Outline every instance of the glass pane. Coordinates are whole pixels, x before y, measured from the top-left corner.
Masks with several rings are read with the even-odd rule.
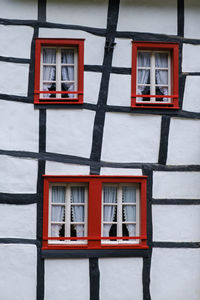
[[[136,225],[134,224],[123,224],[123,236],[136,236]]]
[[[43,91],[56,91],[56,87],[55,83],[43,83]],[[46,94],[41,94],[43,98],[55,98],[56,96],[56,94],[52,94],[48,93]]]
[[[43,63],[54,64],[56,63],[56,49],[52,48],[44,48],[43,51]]]
[[[54,205],[51,208],[51,221],[58,222],[63,222],[65,221],[64,206]]]
[[[60,225],[51,225],[51,237],[64,237],[65,235],[64,228],[64,224]]]
[[[137,59],[138,63],[138,67],[150,67],[150,53],[146,52],[138,52],[138,56]]]
[[[79,206],[75,205],[77,206],[72,205],[71,208],[71,221],[74,222],[84,222],[84,211],[85,209],[83,205],[81,206]]]
[[[85,201],[85,187],[71,187],[71,203],[84,203]]]
[[[61,63],[64,64],[73,64],[74,62],[74,49],[62,49],[61,52]]]
[[[150,70],[142,69],[141,71],[139,68],[138,73],[138,84],[150,84]]]
[[[56,67],[43,66],[43,80],[46,81],[55,81],[56,79]]]
[[[127,228],[126,224],[122,224],[122,236],[124,237],[129,236],[129,232]],[[125,240],[124,240],[122,241],[127,241]]]
[[[117,218],[116,213],[117,209],[115,205],[104,205],[103,212],[103,217],[104,215],[103,220],[105,222],[113,222],[115,219],[117,222]]]
[[[167,87],[163,87],[159,86],[161,87],[156,87],[156,95],[163,95],[161,96],[165,95],[168,95],[168,89]],[[171,99],[166,97],[162,97],[160,98],[156,98],[156,101],[170,103],[171,101]]]
[[[62,91],[74,91],[75,89],[73,82],[72,84],[68,83],[62,83],[61,86]],[[62,96],[60,97],[65,98],[77,98],[77,94],[70,93],[68,94],[62,94]]]
[[[150,87],[149,86],[145,86],[139,85],[141,86],[138,86],[137,90],[137,94],[140,95],[150,95]],[[145,101],[145,98],[144,99]]]
[[[75,225],[71,224],[70,229],[71,233],[70,231],[70,236],[73,237],[83,237],[85,234],[84,225]]]
[[[136,188],[132,186],[124,186],[122,189],[122,201],[128,203],[136,203]]]
[[[117,188],[115,187],[104,186],[103,191],[103,199],[104,203],[116,203],[117,201]]]
[[[67,66],[65,66],[61,68],[61,80],[64,81],[74,81],[74,67],[69,66],[69,67]]]
[[[165,68],[169,67],[168,66],[168,53],[156,53],[155,58],[156,67]]]
[[[156,72],[155,74],[156,80],[156,84],[164,85],[168,85],[168,71],[165,71],[161,70],[163,71],[159,70],[154,71]]]
[[[52,189],[52,202],[57,203],[65,203],[65,187],[63,186],[53,186]]]
[[[113,236],[117,236],[117,224],[111,224],[113,225],[109,224],[104,224],[103,227],[103,236],[106,237]]]
[[[123,205],[123,213],[122,211],[123,216],[121,217],[123,217],[123,221],[132,222],[136,222],[136,206],[134,205]]]

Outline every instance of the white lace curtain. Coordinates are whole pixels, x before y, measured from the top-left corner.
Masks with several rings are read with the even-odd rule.
[[[150,74],[150,73],[149,69],[139,69],[138,72],[138,84],[142,84],[139,86],[138,87],[138,93],[140,96],[143,92],[145,88],[145,86],[143,85],[147,84]],[[138,67],[143,67],[145,68],[150,67],[150,53],[143,52],[139,52],[138,55]],[[139,99],[142,100],[142,98]]]
[[[65,203],[65,187],[59,186],[53,186],[52,189],[52,202],[54,203],[58,203],[58,205],[52,205],[51,212],[51,221],[58,222],[62,222],[64,217],[64,206],[59,205],[59,203]],[[53,224],[55,225],[51,225],[51,236],[54,237],[59,237],[59,233],[62,227],[62,225]]]
[[[128,204],[129,203],[136,203],[136,189],[133,187],[124,187],[123,190],[123,202]],[[136,206],[134,205],[124,205],[124,209],[123,214],[124,212],[125,221],[130,222],[136,222]],[[136,234],[135,228],[136,228],[135,224],[126,224],[127,229],[129,233],[129,236],[135,236]]]
[[[103,192],[104,196],[103,194],[104,203],[108,203],[106,204],[112,203],[116,203],[117,201],[117,188],[113,187],[104,187]],[[116,207],[115,205],[104,205],[104,222],[112,222],[114,219]],[[109,234],[112,224],[104,224],[103,227],[103,236],[105,237],[109,237]]]
[[[157,84],[161,85],[158,87],[163,95],[168,95],[168,87],[163,87],[163,85],[168,85],[168,70],[156,70],[156,78]],[[156,53],[155,60],[156,67],[161,68],[168,68],[168,54],[166,53]],[[168,98],[163,98],[163,101],[168,102]]]
[[[83,204],[85,201],[85,188],[83,187],[72,187],[71,189],[71,193],[72,211],[72,221],[77,222],[84,222],[84,205],[73,205],[73,203],[78,203]],[[84,236],[84,225],[80,224],[81,225],[75,225],[76,235],[77,237],[81,237]]]
[[[61,70],[62,81],[74,81],[74,66],[63,66]],[[62,50],[62,55],[61,62],[64,64],[74,64],[74,50],[66,49],[64,50]],[[68,91],[72,91],[75,89],[73,83],[63,83],[64,90]],[[69,94],[70,98],[75,96],[73,94]]]

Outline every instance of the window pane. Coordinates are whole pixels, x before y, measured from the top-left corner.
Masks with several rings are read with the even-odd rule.
[[[124,186],[122,189],[122,201],[128,203],[136,203],[136,188],[132,186]]]
[[[85,236],[85,234],[84,225],[77,225],[71,224],[70,232],[70,236],[73,237],[81,237]]]
[[[117,224],[111,224],[113,225],[108,224],[104,224],[103,227],[103,236],[106,237],[113,236],[117,236]]]
[[[156,84],[164,85],[168,85],[168,71],[162,70],[156,70],[155,73],[156,80]]]
[[[84,222],[84,211],[85,209],[83,205],[79,206],[80,205],[72,205],[71,208],[71,221],[74,222]]]
[[[43,91],[56,91],[56,84],[54,83],[43,83]],[[41,94],[43,98],[55,98],[56,96],[56,94],[44,93],[46,94]]]
[[[142,69],[141,71],[139,68],[138,73],[138,84],[144,84],[142,85],[149,84],[150,84],[150,70]]]
[[[51,221],[56,222],[61,222],[65,221],[64,208],[64,206],[54,205],[53,205],[51,209]]]
[[[64,203],[65,201],[65,187],[63,186],[53,186],[52,189],[52,202],[57,203]]]
[[[62,83],[61,86],[61,90],[64,91],[74,91],[75,89],[73,82],[72,84],[70,83]],[[68,94],[62,94],[62,96],[60,97],[65,98],[77,98],[77,94],[70,93]]]
[[[146,52],[138,52],[138,60],[137,58],[138,62],[138,67],[150,67],[150,53]]]
[[[117,210],[115,204],[114,206],[112,205],[113,206],[109,205],[104,205],[103,213],[104,217],[103,219],[106,223],[106,221],[109,222],[113,222],[114,220],[115,218],[116,220],[116,212]]]
[[[62,49],[61,52],[61,63],[64,64],[73,64],[74,62],[74,49]]]
[[[43,69],[43,80],[46,81],[55,81],[56,79],[56,67],[54,67],[44,66]]]
[[[161,87],[156,87],[156,95],[168,95],[168,88],[166,87],[159,86]],[[166,102],[170,103],[171,101],[171,99],[170,98],[162,97],[160,98],[156,98],[156,101],[165,102]]]
[[[168,53],[156,53],[155,58],[156,67],[165,68],[169,67],[168,66]]]
[[[64,224],[62,225],[51,225],[51,237],[63,237],[65,236],[64,231]]]
[[[65,66],[61,68],[61,80],[64,81],[74,81],[74,67],[72,66]]]
[[[85,187],[71,187],[71,203],[84,203],[85,201]]]
[[[123,224],[123,236],[136,236],[136,225],[134,224]]]
[[[122,211],[123,217],[123,221],[132,222],[136,222],[136,206],[134,205],[123,205],[123,213]]]
[[[117,201],[117,188],[115,187],[104,186],[103,191],[103,199],[104,203],[116,203]]]
[[[54,49],[48,48],[44,48],[43,51],[43,63],[54,64],[56,63],[56,49],[52,48]]]

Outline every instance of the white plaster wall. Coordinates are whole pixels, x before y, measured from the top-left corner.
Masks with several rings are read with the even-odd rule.
[[[105,28],[106,27],[107,19],[108,0],[94,0],[90,1],[70,0],[57,0],[56,2],[53,0],[47,0],[47,21],[59,23],[79,25],[85,26]]]
[[[3,56],[13,57],[26,58],[30,58],[31,43],[33,36],[33,28],[26,26],[8,26],[0,25],[0,41],[1,39],[0,48],[0,55]]]
[[[182,71],[185,72],[199,72],[200,70],[200,54],[199,56],[200,49],[200,45],[197,45],[183,44],[183,54],[182,67]]]
[[[153,300],[167,300],[171,299],[182,300],[188,299],[195,300],[199,300],[200,290],[200,249],[154,249],[153,250],[151,266],[151,281],[150,286],[151,296]]]
[[[0,3],[0,18],[17,19],[37,19],[37,0],[28,0],[30,1],[24,0],[20,1],[12,0],[1,0]]]
[[[185,37],[199,39],[200,37],[200,33],[199,29],[200,25],[200,17],[199,19],[200,11],[200,4],[199,0],[185,0],[184,13],[184,35]]]
[[[4,155],[0,155],[0,192],[7,193],[36,193],[37,173],[37,169],[38,165],[36,160],[12,157]]]
[[[22,103],[3,101],[1,99],[0,104],[0,149],[15,150],[31,151],[36,152],[38,151],[39,131],[39,114],[38,110],[34,110],[33,105]]]
[[[113,61],[112,65],[116,67],[127,67],[131,68],[132,54],[132,40],[130,39],[122,39],[116,38],[115,41],[116,45],[114,47],[113,57]]]
[[[200,164],[200,120],[192,120],[184,119],[172,118],[170,124],[168,148],[167,164],[172,165],[180,164],[184,165],[191,164]]]
[[[52,152],[65,154],[86,157],[90,156],[92,142],[93,126],[94,118],[95,114],[93,111],[81,110],[64,110],[60,109],[58,110],[49,110],[47,113],[47,133],[46,146],[48,152]]]
[[[141,169],[137,169],[121,168],[112,168],[105,167],[101,168],[100,174],[103,175],[123,175],[121,176],[125,175],[126,177],[126,175],[135,176],[142,175],[142,171]]]
[[[200,197],[200,190],[199,186],[200,180],[200,172],[162,172],[157,171],[153,172],[153,197],[156,198],[167,199],[165,198],[190,199],[199,199]]]
[[[188,205],[153,205],[152,209],[153,221],[153,240],[156,241],[184,242],[196,242],[200,241],[200,207],[191,205],[187,206]]]
[[[1,300],[36,300],[36,273],[37,255],[37,251],[36,246],[32,245],[19,245],[13,244],[5,245],[1,244],[0,251],[0,282]]]
[[[101,159],[104,161],[119,162],[158,162],[159,143],[160,137],[160,132],[161,116],[146,116],[133,114],[121,113],[107,113],[106,115],[103,140],[102,153]]]
[[[0,76],[0,93],[3,93],[12,95],[27,96],[28,84],[29,65],[27,64],[12,63],[4,62],[0,61],[0,71],[1,69]]]
[[[99,261],[100,275],[101,273],[100,280],[100,298],[106,300],[120,300],[124,299],[129,300],[142,300],[143,298],[142,276],[142,272],[143,262],[142,258],[100,258]]]
[[[83,31],[78,30],[58,29],[54,29],[40,28],[39,31],[39,37],[44,38],[64,38],[81,39],[85,39],[84,46],[84,64],[89,64],[100,65],[103,63],[104,51],[105,42],[105,38],[103,37],[96,36]],[[56,4],[57,6],[57,1]]]
[[[186,78],[184,94],[183,105],[183,110],[194,112],[200,112],[200,88],[199,90],[200,83],[200,76],[187,76]]]
[[[125,106],[130,107],[131,103],[131,76],[129,75],[115,74],[111,74],[110,77],[108,95],[108,105],[121,106]]]
[[[36,204],[24,205],[16,205],[4,204],[0,204],[0,238],[18,238],[35,239],[36,237]]]
[[[55,162],[47,161],[46,164],[46,169],[45,174],[50,175],[89,175],[90,171],[90,167],[88,166],[79,165],[73,164],[68,164]]]
[[[51,259],[49,260],[45,260],[45,300],[65,299],[76,300],[89,300],[89,263],[88,259]]]
[[[84,72],[84,102],[93,104],[97,104],[98,100],[99,93],[101,80],[102,75],[101,73],[91,72]]]
[[[177,34],[177,8],[176,1],[172,0],[164,1],[154,0],[148,1],[150,0],[121,0],[120,3],[119,19],[118,23],[117,30],[122,31],[131,31],[146,32],[168,34]]]

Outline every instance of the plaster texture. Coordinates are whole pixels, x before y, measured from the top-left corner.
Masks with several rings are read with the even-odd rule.
[[[37,250],[36,246],[32,245],[12,244],[7,245],[1,244],[0,251],[0,270],[1,268],[0,277],[0,283],[1,299],[12,300],[36,300],[36,274],[37,254]]]
[[[108,94],[108,105],[121,106],[125,106],[130,107],[131,105],[131,77],[130,75],[112,74],[111,73],[110,78]]]
[[[199,90],[200,83],[200,76],[187,76],[186,78],[184,94],[183,105],[183,110],[194,112],[200,112],[200,88]]]
[[[200,160],[200,120],[196,120],[172,118],[170,124],[169,138],[168,145],[168,151],[167,164],[172,165],[180,164],[184,165],[191,164],[199,164]]]
[[[187,206],[188,205],[153,205],[152,209],[153,221],[153,240],[156,241],[184,242],[198,242],[200,239],[200,206],[191,205]]]
[[[28,83],[29,65],[27,64],[11,63],[0,61],[0,71],[1,69],[0,76],[0,93],[12,95],[25,96],[27,96]]]
[[[143,298],[142,276],[142,272],[143,262],[142,258],[100,258],[99,261],[100,275],[101,273],[100,280],[100,299],[119,300],[125,299],[128,300],[142,300]]]
[[[127,31],[146,32],[168,34],[177,34],[177,10],[176,1],[170,0],[166,2],[161,1],[157,0],[121,0],[120,5],[119,18],[117,30],[120,31]]]
[[[65,1],[61,0],[55,2],[54,0],[47,0],[47,21],[59,23],[79,25],[85,26],[105,28],[107,21],[107,16],[108,0],[97,0],[87,1],[73,0],[69,0]],[[55,9],[57,13],[55,15]]]
[[[16,158],[4,155],[0,155],[0,192],[7,193],[36,193],[37,173],[38,165],[36,160],[20,158]]]
[[[84,72],[84,102],[93,104],[97,104],[98,100],[99,93],[101,80],[102,75],[101,73],[89,72]]]
[[[35,239],[36,237],[36,204],[24,205],[16,205],[4,204],[0,204],[0,238],[16,238]]]
[[[115,41],[116,44],[114,48],[113,57],[113,61],[112,65],[115,67],[126,67],[131,68],[132,54],[132,41],[133,40],[129,39],[116,38]]]
[[[12,102],[0,100],[0,105],[0,149],[13,150],[18,150],[27,151],[38,152],[39,136],[39,114],[38,110],[34,110],[33,105],[18,102]]]
[[[199,0],[185,0],[184,20],[184,36],[190,38],[199,39],[200,37],[199,26],[200,28],[200,17],[199,19],[200,11],[200,4]]]
[[[88,166],[79,165],[73,164],[68,164],[55,162],[47,161],[46,164],[46,169],[45,174],[50,175],[89,175],[90,171],[90,167]]]
[[[157,162],[158,158],[160,133],[161,116],[146,116],[133,114],[117,113],[106,113],[103,141],[102,152],[101,160],[105,161],[118,162]]]
[[[200,249],[159,249],[154,248],[153,250],[151,266],[151,280],[150,287],[151,295],[152,299],[157,300],[167,300],[172,299],[181,300],[186,299],[199,300],[200,290],[199,282],[200,280]]]
[[[133,176],[142,175],[142,171],[141,169],[137,169],[121,168],[112,168],[105,167],[101,168],[100,174],[103,175],[125,175],[129,176],[127,175]]]
[[[31,0],[27,1],[23,0],[24,1],[6,0],[1,0],[0,5],[0,18],[15,19],[37,19],[37,10],[38,8],[37,4],[37,0]]]
[[[89,259],[51,259],[49,260],[45,260],[45,300],[65,299],[76,300],[89,300]]]
[[[26,26],[8,26],[0,25],[0,41],[1,39],[0,48],[0,55],[2,56],[11,57],[26,58],[30,58],[31,44],[31,43],[33,36],[33,28]]]
[[[200,177],[200,172],[176,172],[174,171],[170,172],[160,171],[162,172],[156,171],[154,172],[153,173],[153,196],[154,198],[163,199],[169,198],[186,199],[199,199],[200,197],[200,191],[199,187]]]
[[[182,71],[185,72],[199,72],[200,70],[200,58],[199,54],[200,50],[200,45],[197,45],[183,44],[183,54],[182,67]]]
[[[90,155],[92,141],[93,129],[93,125],[95,113],[93,111],[81,110],[74,110],[76,109],[68,110],[63,110],[61,109],[53,110],[54,109],[47,111],[47,132],[46,147],[48,152],[52,152],[65,154],[84,157],[89,157]]]
[[[84,46],[84,64],[102,65],[103,61],[104,54],[105,38],[103,37],[96,36],[87,32],[78,30],[59,29],[45,28],[40,28],[39,31],[39,37],[48,38],[62,38],[67,39],[65,38],[78,39],[85,39]],[[66,18],[66,10],[64,11],[65,15],[65,20]],[[57,6],[57,1],[56,4]]]

